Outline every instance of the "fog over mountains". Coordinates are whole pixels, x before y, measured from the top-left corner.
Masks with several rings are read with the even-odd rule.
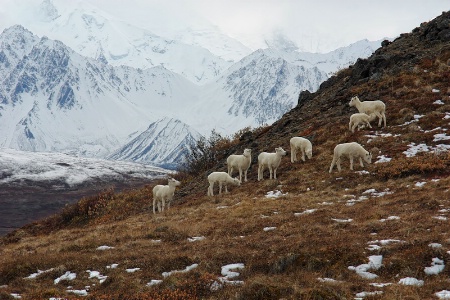
[[[315,91],[321,83],[335,72],[355,62],[357,58],[369,56],[380,45],[380,41],[372,42],[364,40],[326,54],[298,52],[291,42],[279,34],[267,42],[268,47],[253,52],[238,41],[225,35],[212,25],[203,31],[184,31],[179,40],[166,38],[127,23],[82,2],[76,6],[56,7],[51,0],[44,0],[35,15],[39,22],[28,22],[28,28],[19,24],[6,29],[0,35],[0,147],[37,152],[61,152],[79,156],[127,160],[174,168],[181,162],[185,153],[189,153],[191,144],[202,135],[207,136],[213,129],[225,135],[229,135],[247,126],[254,127],[272,123],[296,105],[298,94],[303,90]]]

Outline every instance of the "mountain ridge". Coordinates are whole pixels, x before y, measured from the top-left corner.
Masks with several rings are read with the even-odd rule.
[[[127,66],[113,66],[102,61],[82,56],[60,42],[45,37],[39,38],[19,24],[2,32],[1,56],[5,69],[0,94],[2,105],[0,109],[3,136],[1,146],[30,151],[60,151],[78,155],[94,157],[106,157],[129,142],[148,127],[150,123],[165,117],[175,118],[191,126],[193,130],[205,136],[213,130],[226,134],[231,134],[246,127],[257,127],[272,122],[293,106],[299,90],[315,90],[328,75],[314,66],[308,67],[294,63],[301,54],[283,53],[270,49],[256,51],[230,67],[213,82],[200,86],[160,65],[147,69],[137,69]],[[173,155],[173,160],[161,162],[145,162],[178,166],[182,161],[181,156]],[[332,63],[336,66],[348,63],[344,56],[341,61]],[[125,116],[130,122],[117,122]],[[149,156],[140,155],[140,157],[157,157],[157,153]],[[13,54],[14,47],[20,48]]]

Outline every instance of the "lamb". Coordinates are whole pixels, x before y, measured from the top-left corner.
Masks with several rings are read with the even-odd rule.
[[[382,119],[384,122],[384,127],[386,127],[385,105],[382,101],[378,100],[372,101],[367,101],[361,102],[357,96],[354,96],[349,103],[349,106],[354,106],[358,109],[359,113],[365,113],[370,116],[371,114],[375,114],[375,116],[379,118],[378,126],[381,127]]]
[[[310,159],[312,158],[312,144],[308,139],[301,137],[293,137],[290,139],[291,157],[291,162],[293,163],[297,161],[297,150],[300,150],[302,154],[302,161],[305,162],[305,153],[309,160]]]
[[[280,164],[282,156],[286,156],[286,152],[283,148],[279,147],[275,149],[275,153],[271,153],[263,152],[258,155],[258,181],[262,180],[263,178],[263,174],[265,167],[268,167],[270,174],[270,179],[272,179],[272,175],[273,173],[273,178],[276,179],[276,171]]]
[[[225,185],[225,193],[228,193],[227,186],[229,184],[233,184],[239,186],[240,184],[240,180],[236,178],[233,178],[225,172],[213,172],[206,178],[208,178],[209,184],[210,184],[208,188],[207,193],[208,196],[212,196],[214,195],[213,191],[214,185],[217,181],[219,185],[219,196],[221,193],[222,189],[222,185]]]
[[[233,170],[235,168],[239,170],[239,179],[242,184],[242,174],[244,170],[245,183],[246,181],[247,183],[247,172],[250,166],[251,162],[251,149],[244,149],[244,153],[241,155],[230,155],[227,159],[228,171],[228,175],[232,176]]]
[[[362,127],[369,126],[367,127],[372,128],[370,124],[371,118],[371,116],[370,116],[365,113],[356,113],[351,115],[349,125],[349,130],[352,131],[353,134],[355,130],[358,126],[358,130]]]
[[[168,185],[156,185],[153,189],[153,212],[155,215],[156,205],[158,206],[158,211],[161,212],[163,211],[167,201],[167,209],[171,208],[170,207],[170,204],[173,198],[176,186],[180,186],[181,184],[180,182],[172,178],[168,178]]]
[[[352,143],[348,143],[338,144],[334,149],[334,154],[332,162],[329,171],[330,174],[335,164],[337,166],[339,173],[341,170],[340,162],[342,156],[348,156],[350,160],[350,170],[353,170],[353,162],[354,158],[359,158],[360,163],[361,167],[364,167],[363,162],[363,158],[367,163],[371,163],[372,154],[367,151],[359,144],[355,142],[350,142]]]

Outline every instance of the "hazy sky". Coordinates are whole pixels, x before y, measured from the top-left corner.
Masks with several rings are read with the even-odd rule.
[[[347,45],[361,39],[377,40],[386,37],[395,37],[404,32],[409,32],[423,22],[431,20],[445,11],[450,9],[450,0],[316,0],[312,1],[300,0],[82,0],[90,3],[115,16],[151,30],[163,32],[175,29],[180,30],[188,25],[198,29],[208,21],[219,27],[225,33],[238,39],[255,48],[262,40],[262,36],[271,36],[272,32],[277,31],[282,32],[299,45],[309,48],[323,50],[332,50],[338,47]],[[39,4],[42,0],[0,0],[0,17],[7,13],[1,4],[14,3],[30,3]],[[56,3],[61,1],[80,2],[81,0],[52,0]]]

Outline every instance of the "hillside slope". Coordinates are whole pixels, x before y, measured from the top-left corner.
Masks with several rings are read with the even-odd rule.
[[[85,198],[59,215],[25,227],[5,237],[0,248],[0,296],[20,294],[23,299],[58,297],[93,299],[438,299],[450,294],[448,282],[450,241],[448,227],[450,208],[450,86],[450,11],[377,49],[370,58],[358,61],[323,83],[316,93],[301,92],[298,105],[272,125],[244,133],[237,139],[221,145],[217,165],[196,177],[182,173],[177,177],[184,184],[175,194],[175,202],[169,211],[155,215],[151,214],[150,194],[153,183],[142,189],[118,194],[108,190],[95,197]],[[232,188],[230,194],[206,197],[206,175],[213,170],[225,170],[224,162],[228,154],[241,153],[244,148],[251,148],[254,154],[248,182]],[[313,159],[291,164],[289,157],[283,158],[276,180],[257,181],[256,154],[281,146],[288,150],[291,136],[307,136],[313,141]],[[357,110],[347,105],[354,94],[362,100],[383,100],[387,108],[387,127],[366,129],[352,133],[348,130],[348,118]],[[362,168],[357,163],[354,171],[348,171],[348,160],[343,159],[343,172],[328,174],[334,146],[339,143],[357,141],[374,153],[373,163]]]

